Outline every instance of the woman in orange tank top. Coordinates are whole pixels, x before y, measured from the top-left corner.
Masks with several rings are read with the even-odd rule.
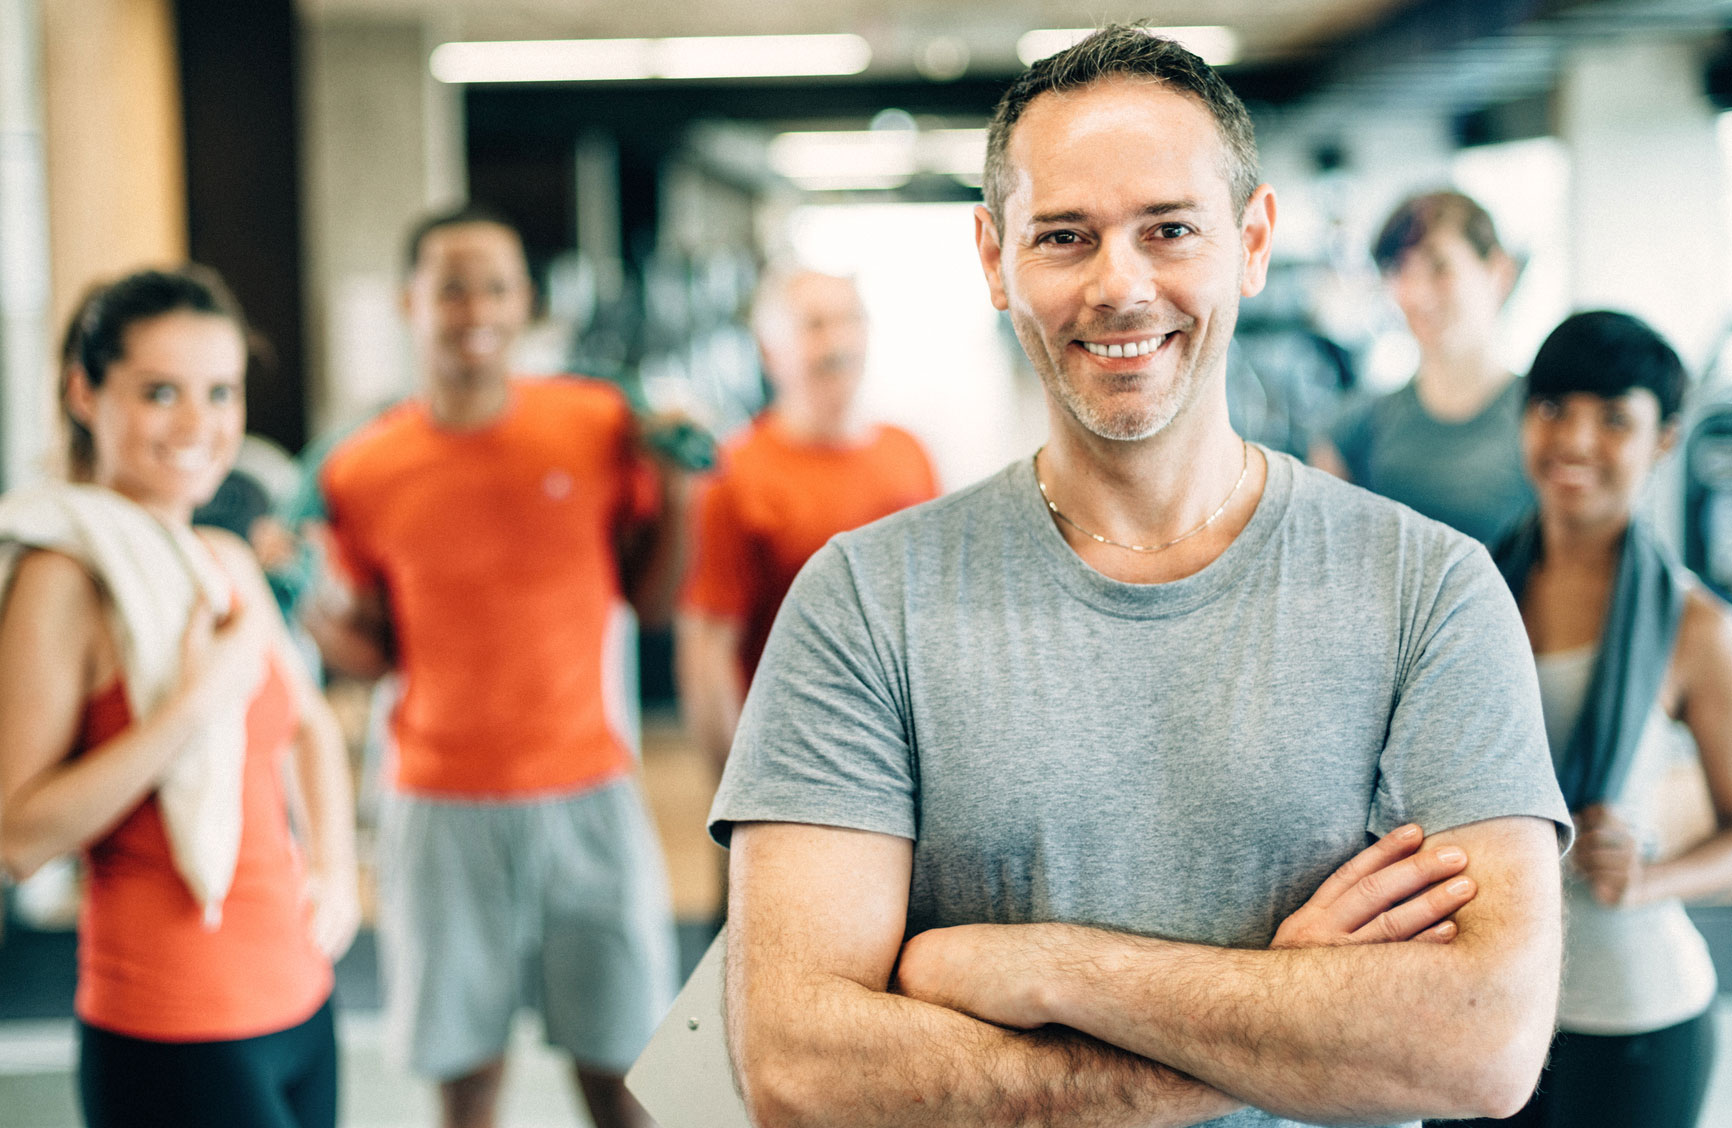
[[[80,1093],[88,1125],[330,1126],[335,1122],[337,1060],[330,1004],[331,962],[348,946],[357,925],[352,801],[342,741],[335,720],[293,652],[268,588],[244,541],[216,530],[199,531],[233,590],[232,610],[219,618],[200,600],[182,633],[178,676],[157,705],[139,717],[130,710],[110,597],[83,565],[54,550],[29,551],[17,564],[0,619],[0,858],[13,876],[25,876],[55,856],[82,850],[88,879],[79,943]],[[89,297],[68,335],[63,404],[72,427],[74,475],[132,502],[169,527],[183,529],[233,465],[244,428],[245,329],[239,309],[214,274],[190,268],[130,275]],[[211,921],[175,867],[156,790],[192,732],[246,704],[238,857],[219,918]],[[303,833],[291,833],[286,776],[294,782]]]

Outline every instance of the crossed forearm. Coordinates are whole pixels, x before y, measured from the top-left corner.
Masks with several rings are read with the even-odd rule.
[[[1425,1116],[1506,1115],[1526,1098],[1549,1036],[1556,978],[1556,959],[1538,942],[1487,961],[1469,934],[1451,945],[1399,944],[1264,951],[1222,949],[1139,938],[1064,924],[994,930],[1009,934],[996,974],[998,991],[1020,977],[1028,990],[1017,1023],[1056,1022],[1198,1077],[1259,1108],[1309,1122],[1385,1123]],[[953,1004],[992,1018],[991,1007],[960,997]]]
[[[1180,943],[1066,924],[970,925],[925,932],[906,943],[897,967],[904,993],[1007,1027],[1030,1028],[1057,1023],[1189,1074],[1257,1107],[1309,1122],[1383,1123],[1420,1117],[1508,1116],[1527,1099],[1549,1043],[1558,981],[1561,912],[1553,831],[1537,819],[1503,819],[1463,828],[1440,840],[1477,859],[1479,895],[1454,915],[1459,931],[1451,943],[1340,943],[1257,951]]]
[[[763,1128],[822,1125],[826,1128],[911,1128],[965,1124],[1031,1128],[1086,1125],[1101,1128],[1177,1128],[1223,1116],[1240,1107],[1239,1102],[1169,1068],[1070,1031],[1012,1031],[981,1022],[952,1010],[883,992],[837,977],[814,977],[798,982],[774,975],[735,1000],[730,1009],[731,1038],[753,1123]]]

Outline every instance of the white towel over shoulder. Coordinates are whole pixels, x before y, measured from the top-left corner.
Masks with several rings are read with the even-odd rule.
[[[199,594],[219,616],[228,612],[232,594],[230,582],[206,544],[188,528],[169,526],[121,495],[98,486],[57,483],[18,490],[0,498],[0,598],[9,593],[18,562],[30,547],[60,551],[84,564],[106,595],[132,717],[146,718],[178,683],[183,635]],[[240,839],[247,697],[232,703],[191,731],[160,782],[157,793],[176,867],[204,912],[206,927],[217,928],[235,869]]]

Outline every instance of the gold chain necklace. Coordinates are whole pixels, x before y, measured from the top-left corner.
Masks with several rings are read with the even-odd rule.
[[[1050,497],[1038,470],[1038,457],[1044,450],[1044,446],[1035,452],[1033,464],[1036,481],[1044,502],[1054,516],[1084,535],[1099,543],[1141,553],[1156,553],[1172,547],[1204,531],[1224,513],[1248,475],[1249,463],[1249,444],[1242,439],[1242,470],[1232,489],[1217,509],[1201,523],[1178,537],[1159,545],[1149,546],[1119,542],[1090,531],[1059,510]]]

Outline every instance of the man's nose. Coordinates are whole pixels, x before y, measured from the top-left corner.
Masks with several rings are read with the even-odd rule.
[[[474,324],[486,322],[492,318],[498,304],[498,298],[483,289],[465,291],[459,303],[461,318],[465,324]]]
[[[1104,238],[1092,258],[1091,271],[1086,298],[1090,305],[1101,309],[1120,310],[1137,307],[1153,301],[1157,293],[1154,264],[1131,237],[1109,237]]]

